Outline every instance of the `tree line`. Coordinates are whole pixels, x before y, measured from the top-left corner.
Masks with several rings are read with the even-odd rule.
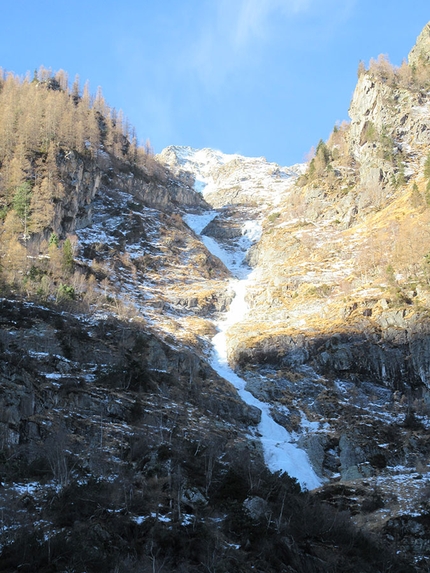
[[[0,70],[0,277],[4,285],[28,289],[28,284],[37,278],[37,289],[49,292],[68,281],[73,270],[72,265],[63,263],[68,256],[70,238],[58,235],[58,213],[67,210],[69,205],[78,199],[79,185],[74,181],[77,162],[87,171],[106,175],[111,168],[116,172],[131,172],[146,178],[162,171],[154,157],[149,141],[139,147],[135,131],[121,111],[117,111],[106,103],[100,87],[95,96],[90,94],[88,82],[81,88],[78,75],[70,87],[67,73],[62,70],[54,73],[42,67],[32,76],[21,77]],[[44,288],[40,284],[42,279],[54,284]]]
[[[108,106],[99,87],[95,96],[91,96],[87,82],[82,91],[77,76],[70,89],[67,74],[61,70],[54,74],[42,67],[31,80],[28,76],[22,79],[11,73],[0,72],[0,218],[4,221],[9,211],[14,210],[22,220],[22,207],[15,208],[19,203],[21,207],[27,198],[28,210],[34,214],[30,231],[38,232],[48,223],[52,204],[61,199],[65,193],[59,172],[58,160],[60,155],[72,150],[84,157],[95,159],[103,151],[118,159],[132,164],[144,162],[150,148],[149,144],[139,149],[135,132],[123,114]]]

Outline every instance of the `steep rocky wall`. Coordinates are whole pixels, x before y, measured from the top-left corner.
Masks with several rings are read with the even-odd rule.
[[[426,323],[420,323],[418,317],[401,325],[387,326],[378,332],[366,332],[356,335],[333,336],[319,345],[312,345],[310,352],[313,362],[320,371],[332,376],[345,376],[360,380],[370,380],[388,387],[393,390],[406,391],[411,388],[430,389],[430,326]]]
[[[408,57],[408,61],[409,65],[417,65],[420,61],[425,62],[430,62],[430,23],[427,24],[422,31],[418,37],[415,45],[410,52]]]
[[[136,180],[131,186],[131,192],[137,196],[145,205],[165,211],[174,211],[178,206],[185,207],[198,207],[209,208],[209,206],[204,200],[202,196],[191,188],[181,184],[173,180],[169,180],[165,185],[155,182],[146,183],[141,180]]]
[[[54,232],[61,236],[74,231],[87,225],[91,222],[92,210],[92,201],[100,188],[102,179],[102,170],[97,163],[87,158],[85,158],[70,150],[64,157],[57,158],[60,174],[64,183],[65,191],[65,195],[64,199],[56,203],[53,225]]]
[[[428,146],[430,142],[430,115],[428,105],[428,95],[420,91],[392,85],[377,78],[369,72],[360,75],[357,83],[349,110],[351,121],[349,134],[350,152],[353,158],[360,163],[360,176],[362,183],[373,183],[374,174],[372,170],[377,169],[379,179],[388,183],[390,175],[394,172],[393,161],[385,159],[383,155],[403,153],[402,161],[410,162],[415,158],[420,146]],[[382,141],[381,136],[386,138]]]
[[[246,425],[258,423],[260,412],[239,400],[233,386],[219,377],[213,369],[192,350],[184,346],[178,348],[169,341],[164,341],[142,327],[131,326],[114,318],[82,322],[73,316],[33,305],[2,299],[0,304],[0,439],[3,447],[15,447],[22,443],[43,440],[50,431],[54,419],[70,429],[84,416],[90,425],[98,423],[101,413],[114,422],[131,422],[137,411],[143,410],[143,403],[149,413],[153,407],[152,402],[162,399],[165,403],[192,404],[210,417]]]
[[[193,190],[186,182],[172,177],[160,167],[157,173],[149,174],[122,163],[105,153],[100,152],[99,156],[94,160],[70,151],[63,156],[57,158],[61,177],[65,188],[65,197],[56,203],[53,225],[54,232],[61,236],[92,224],[93,200],[98,193],[103,193],[103,189],[108,188],[130,193],[147,206],[169,212],[181,207],[199,207],[208,208],[207,204],[199,193]]]
[[[406,391],[411,388],[430,389],[430,324],[426,316],[413,315],[407,319],[402,311],[388,311],[380,316],[377,323],[368,322],[365,328],[362,324],[359,329],[350,328],[348,332],[316,335],[304,332],[299,334],[269,336],[257,344],[247,346],[246,340],[231,342],[231,359],[241,366],[248,364],[275,364],[293,368],[306,364],[312,365],[316,370],[327,376],[348,378],[357,381],[371,381],[394,390]]]

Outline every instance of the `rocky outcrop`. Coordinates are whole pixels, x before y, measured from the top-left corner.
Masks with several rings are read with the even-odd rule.
[[[224,214],[217,215],[203,230],[200,234],[209,236],[221,241],[224,241],[241,237],[242,233],[242,225],[240,219],[236,217],[238,213],[228,213],[226,218],[226,214],[224,210]]]
[[[405,318],[404,312],[388,311],[378,318],[379,327],[369,321],[366,328],[341,334],[315,336],[303,334],[284,336],[279,335],[266,338],[260,343],[247,348],[243,343],[237,342],[231,346],[231,359],[241,366],[251,363],[282,365],[294,368],[304,364],[311,365],[326,376],[340,376],[358,381],[372,380],[393,390],[406,391],[411,388],[430,390],[430,326],[426,317],[422,317],[418,314]]]
[[[197,315],[211,317],[214,312],[226,312],[235,296],[233,294],[228,288],[222,291],[205,293],[185,293],[180,296],[171,296],[169,301],[172,305],[191,310]]]
[[[396,157],[410,167],[420,146],[428,146],[430,142],[430,129],[427,94],[385,82],[368,72],[360,75],[352,100],[349,111],[351,122],[349,134],[350,152],[353,158],[359,163],[360,184],[366,187],[390,183],[390,177],[400,168],[396,162]]]
[[[404,554],[408,554],[412,556],[420,555],[428,555],[430,551],[430,543],[429,539],[430,529],[430,521],[427,515],[420,516],[406,515],[402,515],[388,521],[384,528],[384,532],[388,539],[394,539]]]
[[[410,52],[408,57],[408,61],[409,65],[414,66],[424,63],[430,63],[430,22],[424,28],[418,37],[415,45]]]
[[[65,155],[57,158],[60,173],[64,182],[65,190],[65,195],[64,199],[56,203],[54,219],[52,225],[54,232],[61,236],[73,232],[77,229],[87,226],[91,222],[92,216],[92,201],[100,189],[102,181],[102,176],[103,172],[96,162],[83,157],[72,151],[68,151]]]
[[[25,441],[40,440],[47,434],[46,424],[60,413],[68,412],[63,425],[73,424],[75,412],[85,416],[96,424],[101,410],[112,420],[132,422],[136,405],[137,393],[156,394],[163,388],[174,399],[182,400],[184,396],[216,417],[230,421],[237,420],[246,425],[259,423],[260,410],[248,406],[239,400],[233,387],[217,375],[209,365],[189,349],[165,342],[147,330],[122,323],[113,317],[107,320],[84,322],[57,312],[16,301],[1,300],[0,305],[0,340],[2,352],[0,363],[0,435],[4,445],[12,447]]]
[[[52,230],[61,237],[90,225],[92,221],[94,199],[98,193],[102,194],[108,189],[114,189],[134,196],[136,200],[147,206],[166,212],[172,212],[180,208],[209,208],[201,195],[194,190],[187,182],[185,178],[175,178],[160,165],[151,175],[142,169],[133,168],[127,164],[122,164],[116,159],[103,152],[99,152],[99,156],[93,159],[78,154],[72,151],[68,152],[57,157],[60,172],[65,188],[64,198],[56,203],[54,219],[52,223]]]
[[[172,179],[163,184],[152,181],[148,183],[139,178],[128,183],[126,189],[134,195],[147,206],[165,211],[172,212],[179,208],[209,208],[203,197],[190,187]]]

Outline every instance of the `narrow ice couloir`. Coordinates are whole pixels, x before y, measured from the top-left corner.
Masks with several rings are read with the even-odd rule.
[[[305,451],[293,443],[291,435],[285,428],[274,421],[270,414],[270,405],[254,397],[250,392],[245,389],[245,381],[236,374],[228,364],[226,335],[229,328],[234,324],[243,320],[248,311],[248,307],[245,300],[247,287],[253,280],[253,272],[243,264],[243,251],[230,253],[223,249],[214,239],[201,236],[207,248],[225,264],[237,278],[232,279],[231,285],[235,295],[228,311],[217,323],[218,332],[212,340],[213,346],[212,366],[220,375],[234,385],[239,395],[246,404],[258,407],[261,412],[261,420],[258,427],[266,464],[271,471],[282,471],[297,479],[303,489],[312,490],[322,485],[322,481],[315,472]],[[185,219],[188,225],[199,235],[207,224],[217,215],[214,211],[203,215],[188,215]],[[249,222],[244,225],[244,238],[251,244],[259,239],[259,224],[255,222]],[[238,265],[238,257],[242,258]]]

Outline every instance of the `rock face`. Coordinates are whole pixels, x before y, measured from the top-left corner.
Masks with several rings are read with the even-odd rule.
[[[411,66],[419,64],[421,62],[430,62],[430,22],[424,28],[418,37],[415,45],[410,52],[408,58],[408,62]]]
[[[41,440],[49,420],[57,426],[61,412],[79,412],[87,417],[88,424],[97,423],[101,408],[108,418],[129,423],[133,421],[133,410],[136,406],[125,391],[152,393],[161,385],[172,386],[170,391],[180,396],[182,380],[186,389],[190,379],[198,388],[198,402],[209,410],[216,409],[213,415],[239,420],[252,425],[259,423],[259,412],[241,402],[230,385],[218,377],[212,369],[194,353],[185,348],[177,350],[139,327],[126,326],[114,319],[91,324],[36,306],[1,300],[0,307],[2,360],[0,360],[0,435],[4,444],[10,447],[32,440]],[[70,431],[66,416],[62,427]],[[211,393],[204,393],[207,385],[212,385]],[[219,383],[220,395],[216,398],[216,387]]]
[[[137,180],[130,182],[125,186],[126,190],[134,195],[144,203],[145,205],[165,211],[173,212],[178,208],[204,208],[208,206],[199,193],[195,192],[191,187],[176,180],[169,180],[166,182],[161,182],[157,184],[152,181],[146,182],[141,179],[137,178]]]
[[[88,161],[69,150],[66,156],[57,158],[60,168],[60,172],[66,187],[65,200],[57,203],[55,213],[55,217],[53,223],[53,231],[60,236],[73,232],[77,229],[87,226],[91,222],[92,212],[92,203],[94,198],[100,189],[103,171],[92,161]]]
[[[231,359],[243,367],[247,364],[283,364],[289,367],[295,367],[307,364],[311,365],[324,374],[351,378],[357,381],[371,380],[392,390],[406,392],[411,388],[420,389],[426,393],[430,390],[430,327],[427,316],[414,315],[406,319],[400,311],[382,313],[377,323],[369,321],[358,331],[317,337],[303,334],[284,336],[278,335],[250,348],[245,348],[237,341],[232,344]]]
[[[93,206],[94,198],[100,193],[104,193],[106,188],[113,188],[133,196],[147,206],[171,213],[178,208],[207,208],[207,204],[199,193],[192,188],[193,181],[187,181],[186,177],[180,178],[173,177],[160,166],[154,166],[155,172],[150,174],[142,170],[132,169],[129,165],[123,164],[118,165],[118,160],[101,151],[94,161],[84,157],[72,151],[68,151],[66,155],[56,157],[60,172],[65,188],[65,198],[57,202],[54,219],[52,223],[53,231],[61,237],[87,226],[92,222]]]
[[[417,93],[408,89],[384,83],[367,73],[360,75],[349,110],[351,121],[349,140],[351,156],[359,163],[360,184],[364,187],[375,186],[388,183],[399,167],[393,166],[392,157],[401,156],[401,162],[407,162],[411,169],[417,172],[419,165],[414,162],[417,150],[422,146],[428,146],[430,142],[429,101],[426,93]]]

